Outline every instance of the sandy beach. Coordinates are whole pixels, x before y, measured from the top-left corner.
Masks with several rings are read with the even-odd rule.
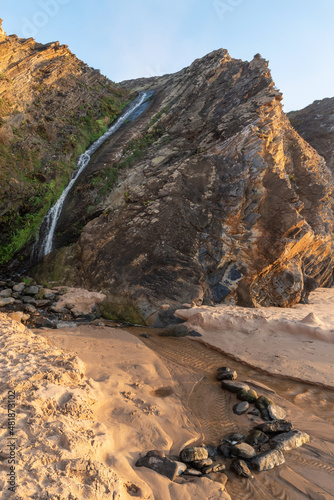
[[[153,500],[242,499],[284,498],[289,499],[334,499],[334,449],[334,395],[330,371],[332,344],[330,340],[330,290],[320,290],[311,296],[311,305],[301,305],[289,310],[275,309],[245,310],[228,306],[218,313],[216,308],[195,308],[179,312],[203,335],[199,342],[193,338],[172,338],[160,336],[160,331],[142,328],[121,329],[92,325],[60,330],[39,329],[32,333],[22,325],[1,314],[1,363],[2,431],[0,444],[4,466],[0,475],[3,498],[114,499],[140,498]],[[223,390],[215,379],[216,368],[225,364],[238,371],[238,380],[244,380],[259,393],[269,396],[287,412],[287,417],[296,427],[312,436],[307,445],[287,453],[284,465],[246,480],[227,470],[228,481],[226,486],[207,478],[180,478],[173,482],[149,469],[135,466],[136,460],[154,448],[176,456],[186,445],[219,443],[222,437],[230,432],[248,432],[258,418],[247,414],[237,417],[232,410],[236,396]],[[7,492],[6,457],[7,428],[6,401],[8,390],[15,390],[17,400],[16,413],[17,460],[16,473],[17,489],[15,493]],[[312,311],[322,324],[306,325],[306,330],[296,333],[297,326]],[[278,365],[271,361],[278,353],[284,364]],[[217,327],[223,323],[228,326],[218,331]],[[314,347],[313,355],[304,345]],[[257,324],[259,332],[250,334]],[[264,370],[256,370],[251,366],[258,366]]]

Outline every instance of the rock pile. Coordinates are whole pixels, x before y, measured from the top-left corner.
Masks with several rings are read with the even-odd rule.
[[[100,313],[97,306],[93,307],[91,312],[86,314],[81,311],[72,303],[65,303],[65,305],[58,305],[63,297],[67,292],[67,287],[60,287],[49,289],[37,284],[32,278],[28,277],[0,281],[0,311],[9,314],[11,318],[17,321],[21,321],[31,327],[39,327],[58,328],[75,327],[80,323],[87,322],[91,322],[101,317]]]
[[[173,480],[180,476],[193,476],[206,477],[225,484],[229,478],[222,472],[230,469],[241,477],[251,478],[253,470],[260,472],[272,469],[285,463],[284,452],[301,446],[310,440],[310,436],[304,432],[294,429],[292,423],[286,420],[286,414],[284,410],[264,395],[259,395],[244,382],[236,382],[237,373],[227,367],[220,367],[217,372],[217,380],[221,382],[222,388],[236,394],[236,398],[242,402],[234,404],[233,410],[238,416],[247,412],[262,419],[264,423],[259,423],[245,435],[241,433],[225,435],[217,446],[204,444],[196,447],[186,448],[181,451],[179,456],[166,456],[162,451],[150,451],[136,462],[136,467],[145,466]]]

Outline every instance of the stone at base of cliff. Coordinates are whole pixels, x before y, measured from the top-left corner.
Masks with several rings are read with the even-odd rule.
[[[285,463],[285,459],[283,453],[279,450],[272,450],[263,453],[251,459],[251,463],[255,470],[261,471],[270,470],[277,466],[281,465]]]
[[[278,450],[287,451],[301,446],[306,443],[310,441],[310,437],[307,433],[297,430],[293,430],[287,433],[279,434],[270,440],[270,446]]]
[[[145,466],[166,477],[173,481],[187,470],[187,466],[181,462],[178,462],[170,460],[168,458],[156,456],[146,456],[141,458],[136,462],[136,466],[139,467]]]

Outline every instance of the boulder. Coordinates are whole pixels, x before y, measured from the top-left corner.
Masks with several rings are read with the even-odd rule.
[[[141,458],[136,462],[136,466],[139,467],[145,466],[166,477],[173,481],[182,474],[186,471],[187,467],[184,463],[176,461],[171,460],[165,457],[155,456],[146,456]]]
[[[251,463],[252,467],[258,471],[263,471],[272,469],[277,466],[281,465],[285,463],[285,459],[283,453],[278,450],[272,450],[262,453],[251,459]]]
[[[208,450],[203,447],[193,447],[189,448],[186,448],[181,451],[180,455],[180,459],[184,462],[188,463],[189,462],[194,462],[200,460],[207,459],[208,457]]]
[[[270,440],[270,446],[273,448],[284,451],[290,450],[301,446],[306,443],[310,441],[310,437],[307,433],[297,430],[292,430],[292,431],[285,433],[277,435]]]
[[[246,443],[239,443],[237,444],[232,446],[231,451],[232,455],[242,458],[246,459],[250,459],[256,455],[256,451],[253,447]]]

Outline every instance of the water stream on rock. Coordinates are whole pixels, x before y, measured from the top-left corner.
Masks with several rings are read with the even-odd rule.
[[[153,95],[153,91],[146,91],[140,93],[132,102],[121,116],[111,125],[109,129],[86,150],[79,158],[77,162],[77,168],[73,173],[70,181],[55,204],[50,209],[44,218],[39,229],[38,238],[33,248],[32,255],[32,260],[35,259],[41,260],[52,251],[54,235],[59,218],[61,214],[64,203],[67,196],[79,176],[90,162],[91,157],[104,142],[122,126],[125,122],[132,121],[140,115],[147,107],[149,98]]]

